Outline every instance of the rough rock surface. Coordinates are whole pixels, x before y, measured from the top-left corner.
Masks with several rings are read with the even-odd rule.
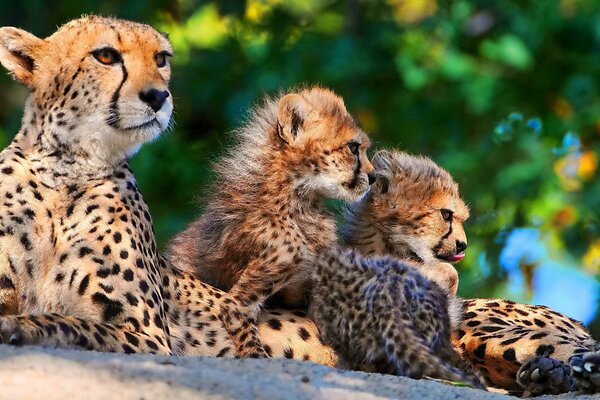
[[[18,348],[0,345],[0,398],[5,399],[109,399],[226,399],[230,398],[249,399],[385,399],[502,399],[511,397],[467,388],[450,386],[430,381],[338,370],[309,363],[289,360],[246,360],[138,355],[134,356],[30,347]],[[571,394],[547,398],[567,399],[575,397]],[[600,400],[600,395],[592,396],[577,396],[577,399],[595,398]]]

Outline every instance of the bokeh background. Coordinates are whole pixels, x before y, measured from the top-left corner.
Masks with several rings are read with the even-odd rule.
[[[600,333],[599,299],[600,247],[600,182],[597,171],[600,146],[600,2],[593,0],[547,0],[534,2],[518,0],[396,0],[374,1],[282,0],[172,1],[23,0],[0,2],[0,25],[20,26],[42,37],[50,34],[61,24],[84,13],[96,13],[147,22],[169,33],[176,50],[172,87],[176,102],[175,130],[144,148],[131,162],[152,212],[161,246],[198,214],[201,190],[211,178],[209,161],[219,155],[230,139],[227,133],[242,122],[249,107],[264,94],[303,83],[319,83],[332,88],[344,97],[348,107],[372,137],[376,148],[390,146],[430,156],[454,174],[473,213],[467,227],[469,238],[468,257],[460,264],[462,296],[508,297],[514,300],[545,304],[587,323],[598,337]],[[3,74],[0,78],[0,147],[7,144],[19,127],[26,91]]]

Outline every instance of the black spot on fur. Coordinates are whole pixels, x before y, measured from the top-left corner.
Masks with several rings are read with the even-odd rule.
[[[267,322],[269,326],[269,327],[274,330],[281,330],[282,326],[281,322],[279,320],[275,319],[271,319]]]
[[[303,327],[301,327],[298,329],[298,333],[301,339],[305,341],[309,339],[311,336],[309,332]]]
[[[503,358],[508,361],[515,362],[516,360],[516,356],[514,348],[510,348],[506,350],[505,350],[503,354]]]
[[[544,327],[546,326],[546,323],[543,321],[536,318],[534,318],[534,321],[535,325],[536,325],[543,328]]]
[[[88,273],[81,281],[78,290],[79,295],[83,295],[86,291],[89,285],[90,277],[90,275]]]
[[[97,292],[92,295],[93,302],[99,305],[103,308],[103,321],[107,322],[112,321],[116,317],[123,312],[123,306],[121,302],[108,298],[104,293]]]
[[[290,348],[286,348],[283,353],[285,358],[292,359],[294,355],[293,350]]]
[[[478,358],[483,359],[485,356],[486,347],[486,343],[481,343],[474,351],[474,355]]]
[[[554,346],[550,345],[540,345],[536,350],[536,355],[541,356],[548,356],[552,355],[555,351],[555,350]]]

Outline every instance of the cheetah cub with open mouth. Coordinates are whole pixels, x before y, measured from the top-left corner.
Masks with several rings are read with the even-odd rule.
[[[259,339],[256,327],[256,318],[265,301],[276,294],[288,305],[304,305],[315,257],[322,249],[336,242],[335,218],[325,207],[322,201],[324,197],[356,202],[365,193],[374,179],[371,164],[366,155],[369,139],[346,110],[343,100],[327,89],[310,88],[285,94],[274,99],[268,99],[253,111],[249,121],[237,133],[238,142],[225,157],[216,163],[217,176],[205,209],[200,218],[174,239],[170,248],[170,258],[179,269],[195,272],[201,280],[229,292],[222,302],[219,316],[235,344],[238,357],[255,357],[267,355]]]

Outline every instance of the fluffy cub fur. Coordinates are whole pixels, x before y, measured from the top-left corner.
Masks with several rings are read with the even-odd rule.
[[[568,359],[573,366],[573,377],[579,387],[592,391],[600,386],[594,375],[599,369],[597,353],[593,353],[595,342],[580,323],[543,306],[526,305],[499,299],[461,299],[450,297],[453,344],[458,352],[472,363],[489,385],[513,391],[533,394],[563,392],[575,387],[569,376]],[[349,207],[343,232],[346,241],[362,253],[370,255],[392,255],[399,258],[412,260],[426,276],[452,291],[454,268],[447,261],[454,262],[461,258],[466,242],[463,225],[468,215],[465,204],[460,198],[458,187],[450,175],[430,160],[394,151],[380,151],[373,158],[378,179],[368,194],[359,202]]]
[[[319,251],[336,241],[335,220],[321,202],[324,197],[353,201],[366,193],[373,176],[369,176],[373,168],[366,155],[369,142],[367,135],[359,128],[346,110],[342,99],[327,89],[311,88],[285,94],[266,101],[254,110],[248,122],[236,132],[238,142],[215,166],[217,177],[207,199],[206,207],[200,218],[174,239],[170,248],[171,259],[180,268],[193,272],[203,280],[228,292],[228,298],[222,302],[220,317],[231,335],[239,357],[266,355],[257,335],[255,323],[260,308],[268,298],[278,292],[285,303],[293,305],[303,304],[309,284],[312,261]]]
[[[309,314],[313,317],[326,342],[335,349],[342,365],[348,368],[391,373],[418,378],[426,376],[439,379],[467,382],[476,387],[484,388],[478,378],[467,371],[469,367],[451,347],[448,311],[447,293],[435,283],[427,279],[412,265],[390,257],[378,257],[364,258],[352,251],[331,249],[324,252],[316,261],[315,281]]]

